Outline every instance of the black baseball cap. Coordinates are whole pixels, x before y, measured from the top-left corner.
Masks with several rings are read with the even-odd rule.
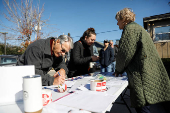
[[[104,40],[104,43],[109,43],[109,41],[108,40]]]

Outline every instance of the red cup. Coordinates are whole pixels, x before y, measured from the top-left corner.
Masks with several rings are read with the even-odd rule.
[[[102,83],[102,91],[106,91],[106,80],[103,80]]]
[[[42,96],[43,106],[45,106],[50,103],[52,102],[52,94],[51,90],[47,89],[43,89],[42,92]]]
[[[91,80],[90,87],[91,90],[94,91],[102,91],[102,81],[104,80]]]

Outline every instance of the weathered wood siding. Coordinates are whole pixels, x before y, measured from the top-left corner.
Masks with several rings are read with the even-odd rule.
[[[166,42],[158,42],[153,44],[155,45],[160,57],[163,58],[170,58],[170,41]]]

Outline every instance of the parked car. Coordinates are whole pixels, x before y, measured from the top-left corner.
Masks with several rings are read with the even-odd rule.
[[[19,56],[15,55],[0,55],[0,66],[16,66],[17,61]]]

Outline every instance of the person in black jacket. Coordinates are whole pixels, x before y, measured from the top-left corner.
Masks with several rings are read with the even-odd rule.
[[[40,39],[34,42],[29,45],[24,53],[25,54],[22,54],[18,60],[17,65],[34,65],[35,67],[35,74],[41,75],[42,79],[42,85],[44,86],[55,85],[59,85],[64,83],[65,81],[65,77],[68,72],[67,66],[66,66],[64,61],[62,58],[62,56],[64,56],[66,52],[73,48],[73,39],[66,35],[60,35],[57,39],[53,37],[52,37],[45,39]],[[54,75],[55,76],[49,76],[51,75],[47,74],[52,68],[54,68],[56,72]],[[59,71],[60,75],[58,73]]]
[[[99,61],[101,65],[101,72],[112,72],[112,65],[111,64],[114,59],[114,52],[112,48],[111,47],[110,45],[109,47],[109,41],[108,40],[104,40],[104,48],[100,50],[99,56],[100,60]]]
[[[96,41],[96,36],[95,29],[93,28],[88,28],[83,34],[83,35],[80,39],[80,40],[74,43],[74,47],[71,51],[70,61],[69,62],[68,67],[69,71],[68,78],[69,78],[82,75],[84,74],[88,74],[89,72],[89,70],[90,62],[92,62],[96,61],[100,58],[97,56],[93,55],[93,46],[95,39]]]
[[[113,49],[114,53],[114,59],[111,64],[112,68],[111,66],[112,69],[112,72],[116,71],[115,70],[115,48],[113,44],[114,44],[113,40],[109,40],[109,44],[112,49]]]

